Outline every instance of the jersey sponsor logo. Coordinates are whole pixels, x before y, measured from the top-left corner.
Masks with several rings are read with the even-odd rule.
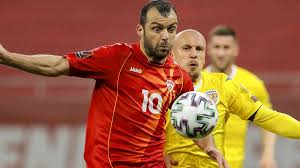
[[[129,71],[132,72],[134,72],[140,74],[142,73],[142,70],[138,68],[132,67],[131,66]]]
[[[167,80],[166,83],[167,88],[170,93],[174,88],[175,85],[173,81],[171,80]]]
[[[204,93],[216,104],[219,102],[219,96],[217,90],[209,90]]]
[[[81,51],[79,52],[75,52],[76,57],[80,59],[88,58],[89,57],[93,55],[93,51]]]

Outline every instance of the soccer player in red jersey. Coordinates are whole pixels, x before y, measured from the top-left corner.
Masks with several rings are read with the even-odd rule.
[[[102,46],[92,50],[72,53],[65,56],[60,56],[44,54],[32,55],[26,55],[9,52],[0,45],[0,63],[9,66],[35,74],[54,77],[64,75],[95,79],[96,82],[88,117],[85,150],[84,155],[88,168],[113,167],[123,168],[130,167],[165,167],[163,156],[163,148],[165,140],[165,133],[164,126],[166,122],[165,116],[167,110],[171,104],[181,93],[193,90],[193,84],[188,74],[175,64],[169,54],[170,50],[173,45],[178,22],[175,8],[169,2],[161,0],[148,2],[143,8],[141,12],[140,24],[137,27],[137,32],[140,38],[140,42],[129,45],[124,43]]]

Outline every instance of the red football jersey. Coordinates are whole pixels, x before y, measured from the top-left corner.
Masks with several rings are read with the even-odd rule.
[[[165,131],[164,126],[166,122],[166,113],[172,102],[182,93],[193,90],[193,85],[189,75],[173,62],[173,60],[169,55],[164,65],[151,64],[142,52],[140,48],[139,43],[131,45],[117,43],[113,45],[105,46],[89,51],[72,53],[66,56],[70,64],[70,75],[95,79],[96,81],[88,117],[85,151],[84,155],[88,168],[113,167],[123,168],[128,167],[164,167],[163,152],[165,137]]]

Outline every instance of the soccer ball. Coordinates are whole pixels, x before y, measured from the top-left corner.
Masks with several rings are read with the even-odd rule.
[[[218,118],[218,114],[216,105],[209,97],[204,94],[200,92],[195,91],[191,91],[183,94],[176,99],[171,108],[171,114],[170,118],[173,126],[179,134],[185,137],[190,138],[196,140],[204,137],[210,134],[214,128],[216,124]]]

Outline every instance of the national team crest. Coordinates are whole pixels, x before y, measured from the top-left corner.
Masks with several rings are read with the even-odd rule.
[[[208,90],[210,91],[206,91],[205,93],[216,105],[219,101],[219,96],[217,90]]]
[[[175,85],[173,81],[171,80],[167,80],[166,83],[167,88],[170,93],[174,88]]]

